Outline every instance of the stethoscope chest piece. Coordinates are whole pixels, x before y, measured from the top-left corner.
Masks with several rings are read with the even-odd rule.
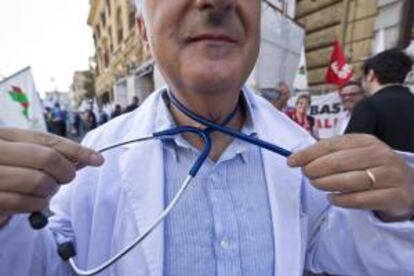
[[[66,242],[58,245],[58,253],[62,260],[67,261],[71,258],[75,257],[76,255],[76,250],[74,246],[73,242]]]

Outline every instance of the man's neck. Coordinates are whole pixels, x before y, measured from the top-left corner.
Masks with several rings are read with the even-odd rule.
[[[241,93],[241,89],[233,92],[213,93],[179,92],[176,90],[172,90],[176,98],[185,106],[190,110],[198,115],[215,123],[222,123],[227,117],[235,108],[238,104]]]
[[[375,89],[372,89],[371,95],[373,95],[384,89],[388,87],[395,86],[402,86],[402,84],[400,83],[390,83],[388,84],[383,84],[385,85],[378,84],[373,88]]]
[[[179,93],[174,94],[180,102],[193,112],[217,124],[221,124],[232,112],[236,108],[238,108],[234,117],[226,126],[235,129],[240,130],[244,124],[246,117],[246,111],[242,106],[238,106],[241,93],[231,93],[208,95],[197,94],[195,93],[190,96],[186,94],[184,97]],[[212,149],[210,157],[213,161],[217,161],[226,148],[229,146],[233,139],[221,133],[214,132],[211,134],[212,144]],[[192,126],[203,129],[206,127],[193,120],[184,114],[173,105],[170,105],[170,110],[177,125],[182,126]],[[183,136],[187,141],[201,151],[205,147],[202,140],[194,135],[190,134]]]

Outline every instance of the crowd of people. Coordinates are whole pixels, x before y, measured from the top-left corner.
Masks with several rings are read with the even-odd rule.
[[[84,137],[86,133],[125,113],[131,112],[140,106],[138,97],[134,96],[132,100],[132,103],[123,109],[121,105],[117,104],[114,107],[112,112],[108,112],[101,108],[96,112],[92,106],[84,111],[77,111],[71,112],[63,109],[59,103],[55,103],[53,107],[45,107],[44,115],[48,132],[64,137],[70,138],[79,142]]]
[[[414,96],[410,89],[404,86],[404,82],[413,66],[411,58],[401,50],[392,49],[380,53],[366,60],[362,68],[363,75],[360,81],[349,81],[338,87],[338,91],[344,112],[344,116],[335,127],[337,135],[349,133],[365,133],[374,135],[392,147],[397,150],[414,152],[414,126],[414,100]],[[296,98],[295,107],[289,107],[288,102],[291,96],[288,86],[281,81],[277,88],[260,90],[260,94],[270,102],[276,108],[287,115],[294,121],[318,139],[318,132],[314,117],[308,113],[312,102],[310,94],[301,94]]]

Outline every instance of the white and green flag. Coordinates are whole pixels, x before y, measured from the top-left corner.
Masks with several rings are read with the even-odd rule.
[[[46,131],[46,126],[43,115],[43,111],[39,96],[36,90],[30,66],[1,81],[0,82],[0,126],[16,127],[18,128],[31,129],[41,131]]]
[[[301,55],[299,63],[298,69],[295,76],[293,84],[293,88],[296,90],[303,91],[309,89],[307,72],[306,57],[305,48],[306,47],[302,46]]]

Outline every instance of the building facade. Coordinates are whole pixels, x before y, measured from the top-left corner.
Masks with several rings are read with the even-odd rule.
[[[69,93],[72,104],[75,108],[79,107],[81,103],[84,99],[87,92],[85,88],[85,85],[87,81],[87,75],[90,71],[76,71],[73,76],[73,81]]]
[[[145,48],[144,44],[139,38],[136,26],[135,10],[133,0],[90,0],[90,10],[88,20],[88,24],[93,30],[93,36],[95,47],[94,68],[95,66],[95,88],[98,101],[101,104],[115,103],[124,106],[129,104],[133,96],[138,96],[142,100],[149,92],[153,90],[151,65],[147,63],[150,58],[149,51]],[[141,67],[144,64],[145,68]]]
[[[343,46],[350,63],[353,67],[356,77],[360,77],[360,68],[364,60],[373,54],[381,48],[386,49],[396,47],[407,48],[411,40],[413,27],[414,1],[408,0],[298,0],[296,8],[296,20],[303,25],[306,31],[305,43],[309,82],[312,87],[324,86],[325,80],[325,74],[329,61],[334,40],[339,40]]]
[[[309,83],[312,88],[325,89],[325,74],[332,50],[333,41],[339,40],[344,47],[345,52],[355,72],[355,77],[360,76],[360,68],[364,60],[375,52],[380,40],[384,38],[384,48],[408,46],[413,28],[414,0],[295,0],[263,0],[280,9],[285,10],[288,17],[293,17],[306,31],[305,39],[306,57]],[[138,96],[142,102],[153,89],[163,84],[161,75],[155,69],[149,51],[139,37],[137,32],[133,0],[90,0],[90,9],[88,23],[92,27],[95,46],[94,66],[96,75],[95,88],[99,104],[115,103],[124,106],[129,104],[133,96]]]

